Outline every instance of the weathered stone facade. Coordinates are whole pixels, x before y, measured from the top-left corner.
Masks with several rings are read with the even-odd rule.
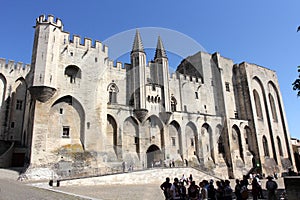
[[[26,151],[25,157],[31,168],[45,167],[53,169],[57,173],[64,176],[90,174],[121,167],[123,161],[137,168],[151,167],[160,161],[168,163],[173,160],[180,166],[186,159],[190,165],[200,167],[223,177],[239,177],[257,165],[265,174],[271,174],[275,171],[281,172],[294,163],[291,148],[290,137],[276,73],[263,67],[247,63],[234,64],[232,60],[223,57],[218,53],[211,54],[199,52],[183,60],[174,74],[170,75],[167,54],[159,37],[154,60],[148,63],[139,32],[137,30],[133,43],[130,64],[113,63],[108,57],[108,48],[98,41],[93,42],[85,38],[83,44],[78,36],[71,38],[69,33],[64,31],[62,21],[49,15],[48,17],[40,16],[36,22],[31,66],[25,66],[0,60],[1,139],[14,141]]]

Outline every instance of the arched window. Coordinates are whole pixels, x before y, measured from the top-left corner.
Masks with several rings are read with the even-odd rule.
[[[283,156],[283,151],[280,138],[279,137],[278,135],[277,137],[277,142],[279,150],[279,154],[282,158]]]
[[[269,99],[272,113],[272,115],[274,122],[277,122],[278,120],[276,111],[275,102],[273,97],[270,93],[269,95]]]
[[[70,79],[70,83],[76,83],[76,78],[79,78],[80,80],[81,76],[81,72],[80,68],[74,65],[70,65],[66,67],[65,70],[65,75],[69,77]]]
[[[264,155],[268,157],[269,157],[269,152],[267,139],[264,135],[263,137],[263,143]]]
[[[172,94],[171,97],[171,111],[174,112],[176,111],[177,100],[176,99]]]
[[[110,83],[107,90],[108,90],[109,94],[109,102],[107,103],[112,104],[116,104],[117,102],[117,94],[119,91],[119,90],[116,84],[114,83]]]
[[[262,119],[263,117],[261,105],[259,95],[257,91],[255,90],[253,90],[253,93],[255,102],[257,117]]]

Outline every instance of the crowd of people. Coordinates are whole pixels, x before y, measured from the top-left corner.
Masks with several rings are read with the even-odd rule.
[[[161,190],[162,190],[166,200],[229,200],[233,199],[242,200],[247,200],[251,194],[253,200],[261,199],[265,199],[261,185],[260,181],[259,176],[255,176],[248,180],[249,177],[244,176],[242,180],[236,179],[234,189],[231,188],[229,180],[217,180],[214,186],[214,180],[203,180],[197,185],[191,173],[189,177],[187,177],[183,174],[181,178],[174,178],[173,184],[168,176],[160,186]],[[268,193],[267,199],[276,199],[276,191],[278,187],[277,183],[273,179],[273,177],[269,176],[267,177],[266,188]],[[247,188],[251,185],[251,190]]]

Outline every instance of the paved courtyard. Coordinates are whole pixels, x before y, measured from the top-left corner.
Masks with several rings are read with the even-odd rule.
[[[35,200],[81,200],[87,199],[94,200],[163,200],[164,198],[162,192],[159,187],[160,183],[142,184],[112,184],[108,182],[107,185],[74,185],[76,186],[71,185],[56,187],[50,187],[48,182],[44,182],[31,184],[23,182],[16,181],[18,175],[7,171],[0,171],[0,200],[20,200],[18,199]],[[283,179],[279,179],[277,182],[279,186],[279,193],[281,193],[284,188]],[[263,189],[265,189],[265,181],[267,180],[262,180]],[[232,187],[234,188],[234,180],[231,180]],[[35,187],[31,186],[34,185]]]
[[[91,197],[96,199],[111,200],[142,200],[140,199],[147,200],[163,200],[164,198],[163,194],[159,187],[159,185],[148,185],[144,184],[146,185],[121,185],[87,186],[64,186],[57,188],[60,191],[69,192]]]

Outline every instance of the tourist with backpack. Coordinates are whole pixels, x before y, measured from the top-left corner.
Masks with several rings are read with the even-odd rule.
[[[278,187],[277,183],[273,180],[273,177],[269,176],[267,177],[268,181],[266,183],[266,188],[268,192],[268,200],[275,200],[277,199],[276,195],[276,191]]]

